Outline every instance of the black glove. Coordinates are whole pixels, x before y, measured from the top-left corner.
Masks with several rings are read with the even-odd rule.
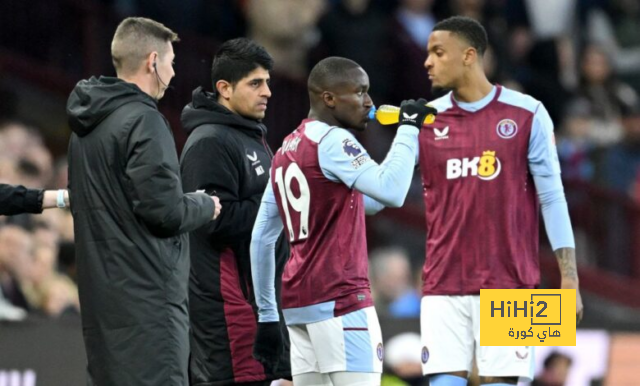
[[[265,368],[266,372],[275,373],[278,367],[279,359],[282,354],[284,346],[283,337],[279,322],[266,322],[257,324],[257,331],[253,348],[253,357],[257,360],[262,363]]]
[[[401,103],[399,122],[399,125],[410,125],[418,128],[419,129],[422,127],[425,120],[428,115],[437,115],[437,111],[434,107],[426,105],[428,102],[424,99],[420,99],[416,101],[411,99],[412,100],[406,100]]]

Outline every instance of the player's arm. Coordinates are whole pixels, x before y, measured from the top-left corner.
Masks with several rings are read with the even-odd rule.
[[[258,309],[259,322],[275,322],[279,321],[276,298],[275,285],[275,272],[276,268],[275,253],[276,242],[283,229],[283,224],[278,212],[278,208],[270,180],[264,193],[253,228],[250,249],[252,274],[255,296]]]
[[[320,165],[324,175],[331,181],[345,183],[348,187],[356,189],[383,206],[392,207],[398,207],[402,205],[407,194],[413,173],[413,162],[418,144],[418,128],[404,125],[399,128],[390,150],[383,164],[377,164],[349,131],[342,129],[334,129],[325,136],[320,143],[318,148]],[[368,200],[370,209],[373,213],[378,206],[374,201]]]
[[[283,349],[283,339],[279,323],[275,286],[275,273],[276,269],[275,248],[277,240],[283,229],[283,224],[278,212],[277,204],[270,179],[265,190],[253,229],[250,248],[251,260],[251,267],[255,298],[258,306],[258,325],[253,350],[253,356],[265,366],[272,369],[278,367],[278,361]]]
[[[127,143],[127,157],[125,171],[132,188],[130,192],[133,210],[137,217],[142,220],[151,232],[157,237],[170,237],[197,229],[211,220],[215,210],[214,201],[204,193],[184,193],[180,179],[179,164],[171,131],[163,117],[157,112],[148,112],[133,118],[130,122],[131,128]]]
[[[575,252],[575,244],[567,204],[561,179],[559,162],[553,138],[553,124],[544,106],[540,105],[534,116],[533,125],[529,144],[528,157],[529,169],[533,177],[540,203],[546,232],[559,264],[561,275],[561,289],[576,289],[576,312],[577,322],[582,319],[583,307],[579,289],[579,281],[577,271]]]
[[[335,129],[328,133],[319,144],[319,153],[320,165],[325,176],[332,181],[340,181],[350,187],[356,189],[380,204],[391,207],[400,207],[404,202],[410,186],[418,151],[418,133],[427,115],[432,114],[437,114],[437,109],[427,105],[426,99],[415,101],[411,100],[402,102],[400,113],[400,124],[393,142],[385,160],[379,165],[371,159],[362,145],[347,131],[343,129]],[[370,200],[368,210],[371,214],[382,208],[374,202]]]
[[[385,205],[366,195],[364,195],[364,199],[365,213],[367,215],[374,215],[378,213],[380,211],[385,208]]]

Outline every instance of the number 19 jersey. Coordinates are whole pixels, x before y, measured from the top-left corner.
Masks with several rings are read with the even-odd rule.
[[[352,311],[373,305],[369,284],[363,195],[341,180],[332,181],[323,172],[318,151],[320,144],[334,129],[344,133],[345,139],[341,142],[336,142],[344,153],[344,160],[355,169],[365,170],[368,156],[351,135],[344,129],[330,127],[322,122],[305,119],[298,128],[286,138],[274,157],[271,172],[271,182],[284,228],[291,245],[291,254],[282,277],[282,303],[287,323],[291,324],[288,315],[303,314],[299,319],[309,322],[343,315]]]

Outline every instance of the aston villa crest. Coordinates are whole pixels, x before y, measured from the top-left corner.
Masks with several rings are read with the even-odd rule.
[[[518,128],[516,122],[510,119],[503,119],[498,123],[497,128],[497,133],[501,138],[508,139],[512,138],[516,135]]]

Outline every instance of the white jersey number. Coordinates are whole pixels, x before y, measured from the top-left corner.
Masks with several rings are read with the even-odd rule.
[[[293,230],[291,218],[289,211],[289,204],[292,209],[300,214],[300,227],[297,239],[302,241],[308,237],[309,230],[308,225],[309,221],[310,199],[310,192],[308,183],[303,173],[297,164],[293,162],[288,167],[283,177],[283,167],[277,168],[275,172],[276,183],[282,200],[282,205],[286,218],[286,222],[290,237],[290,243],[296,240]],[[291,184],[294,179],[297,181],[301,195],[297,198],[292,191]]]

